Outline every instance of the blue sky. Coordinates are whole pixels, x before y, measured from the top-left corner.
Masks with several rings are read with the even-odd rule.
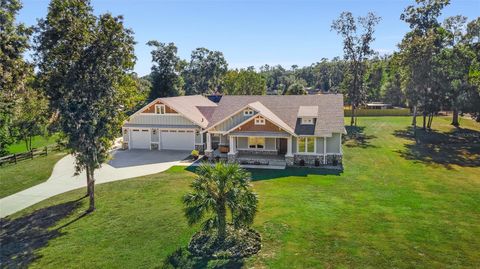
[[[407,24],[399,19],[403,9],[415,1],[392,0],[388,1],[373,0],[307,1],[298,0],[222,1],[218,0],[200,1],[108,0],[92,0],[95,14],[107,12],[124,16],[126,25],[134,31],[137,44],[135,48],[137,59],[135,71],[141,75],[149,74],[151,66],[150,48],[144,44],[153,39],[163,42],[173,42],[178,46],[180,58],[189,59],[191,51],[199,46],[223,52],[231,68],[238,68],[252,66],[258,67],[264,64],[274,65],[280,64],[287,68],[294,64],[305,66],[324,58],[329,58],[342,55],[342,42],[335,32],[330,31],[331,22],[343,11],[351,11],[355,16],[364,15],[370,10],[383,18],[376,30],[376,40],[372,47],[381,53],[392,53],[408,28]],[[23,0],[23,7],[17,19],[29,25],[35,24],[37,19],[46,15],[49,1],[39,0]],[[480,16],[480,0],[452,0],[450,5],[444,9],[442,19],[448,16],[461,14],[471,19]]]

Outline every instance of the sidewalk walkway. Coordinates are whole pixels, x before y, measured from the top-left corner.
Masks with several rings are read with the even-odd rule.
[[[177,151],[160,151],[133,150],[129,151],[117,151],[113,153],[114,157],[108,164],[104,164],[101,168],[95,171],[96,184],[100,184],[162,172],[176,165],[180,164],[180,160],[184,159],[190,153]],[[77,176],[74,176],[74,159],[72,155],[67,155],[55,164],[50,178],[45,182],[14,194],[0,199],[0,218],[3,218],[46,199],[65,192],[79,188],[86,187],[86,176],[84,172]]]

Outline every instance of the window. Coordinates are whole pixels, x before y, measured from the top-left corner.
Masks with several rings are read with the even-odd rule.
[[[313,118],[301,118],[301,124],[309,125],[314,124]]]
[[[265,119],[261,117],[257,117],[256,119],[255,117],[255,125],[265,125]]]
[[[315,138],[313,137],[302,137],[298,139],[298,152],[301,153],[314,153],[315,151]]]
[[[250,116],[254,114],[254,111],[252,109],[248,108],[244,110],[244,116]]]
[[[248,146],[249,148],[258,149],[263,149],[265,146],[265,138],[263,137],[249,137],[248,140]]]
[[[161,104],[157,104],[156,106],[155,104],[155,113],[158,114],[165,114],[165,105]]]

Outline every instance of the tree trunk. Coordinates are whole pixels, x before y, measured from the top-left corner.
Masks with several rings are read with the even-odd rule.
[[[413,117],[412,121],[413,129],[413,135],[416,143],[418,142],[417,139],[417,108],[416,104],[413,108]]]
[[[430,113],[429,115],[427,127],[430,131],[431,130],[431,126],[433,121],[434,113]]]
[[[459,120],[459,113],[458,109],[454,108],[453,110],[452,121],[451,125],[456,126],[454,127],[459,127],[459,123],[458,118]]]
[[[95,209],[94,190],[95,185],[94,174],[94,169],[90,168],[87,168],[87,190],[89,198],[89,207],[87,211],[88,212],[93,212]]]
[[[351,119],[350,126],[353,126],[355,122],[355,106],[352,102],[352,110]]]
[[[414,125],[414,129],[416,128],[417,120],[417,106],[414,106],[413,109],[412,125],[413,127]]]
[[[220,203],[221,205],[217,207],[218,226],[218,239],[220,242],[224,242],[226,235],[226,210],[225,205],[224,203]]]
[[[426,130],[426,122],[427,118],[426,120],[427,114],[425,110],[424,110],[422,115],[423,119],[423,124],[422,122],[423,128],[423,130]]]

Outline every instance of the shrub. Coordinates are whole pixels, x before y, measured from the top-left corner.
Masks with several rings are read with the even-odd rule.
[[[191,155],[194,159],[197,159],[199,156],[199,151],[195,150],[192,150]]]
[[[301,166],[305,166],[305,160],[301,159],[299,162],[300,167]]]

